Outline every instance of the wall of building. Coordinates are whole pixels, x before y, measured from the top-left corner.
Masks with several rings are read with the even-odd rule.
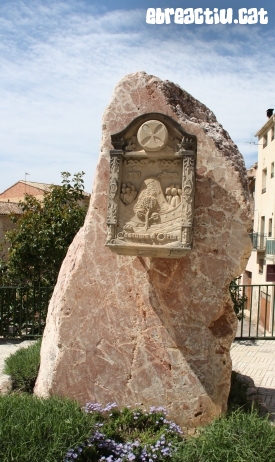
[[[1,194],[0,195],[0,201],[4,201],[5,202],[9,200],[12,202],[16,202],[23,201],[26,193],[34,196],[38,199],[42,199],[44,195],[44,194],[42,190],[32,186],[24,184],[24,183],[19,182],[9,188]]]
[[[2,260],[7,261],[8,255],[8,244],[3,244],[3,243],[5,237],[5,233],[10,230],[15,229],[16,225],[16,224],[11,221],[10,215],[0,215],[0,246],[1,244],[0,251],[0,260]],[[3,248],[2,249],[2,244],[3,246]]]
[[[254,210],[254,217],[253,224],[254,238],[257,239],[258,249],[254,249],[248,262],[246,270],[252,273],[252,284],[267,284],[266,277],[266,264],[273,264],[271,257],[266,255],[266,239],[271,238],[275,238],[275,178],[274,174],[275,156],[275,144],[274,133],[275,119],[273,115],[258,132],[258,168],[254,171],[255,177]]]
[[[273,322],[274,292],[273,282],[267,280],[267,265],[271,265],[275,264],[275,245],[273,254],[268,252],[271,247],[266,245],[267,240],[275,242],[275,173],[274,169],[275,165],[275,116],[272,115],[257,133],[258,139],[258,163],[248,170],[248,175],[250,183],[250,188],[251,204],[255,206],[252,213],[253,221],[253,244],[254,248],[248,261],[247,266],[242,279],[243,284],[251,284],[256,286],[250,289],[251,299],[251,311],[249,316],[256,322],[260,330],[266,329],[268,333],[271,332]],[[250,290],[246,287],[246,291]]]

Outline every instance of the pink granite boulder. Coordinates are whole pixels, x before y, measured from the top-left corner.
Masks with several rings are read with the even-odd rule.
[[[41,366],[34,393],[40,396],[58,395],[71,397],[83,404],[87,402],[117,402],[119,406],[141,404],[146,408],[153,405],[166,407],[170,418],[180,425],[191,427],[205,424],[226,410],[231,374],[230,346],[234,338],[237,321],[233,310],[228,288],[230,281],[241,273],[250,254],[251,244],[247,233],[250,223],[247,196],[247,177],[243,159],[236,146],[208,108],[178,86],[142,72],[126,75],[118,84],[103,117],[101,150],[89,209],[84,226],[76,236],[63,263],[49,308],[41,353]],[[163,113],[177,122],[188,132],[197,137],[197,161],[193,248],[188,254],[179,259],[116,255],[106,247],[106,210],[108,196],[110,135],[121,131],[136,117],[150,112]]]

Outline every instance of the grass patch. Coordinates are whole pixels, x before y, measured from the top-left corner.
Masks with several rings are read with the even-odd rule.
[[[26,348],[21,348],[5,360],[4,373],[11,377],[12,385],[12,389],[15,390],[28,393],[32,393],[39,370],[40,360],[41,338],[38,341]]]
[[[94,422],[94,417],[90,414],[86,414],[82,411],[77,403],[66,399],[53,398],[47,399],[39,399],[31,395],[14,393],[13,394],[0,397],[0,462],[54,462],[63,461],[68,448],[80,444],[91,434]]]
[[[70,462],[75,460],[80,462],[117,461],[124,462],[128,461],[143,462],[155,461],[172,462],[268,462],[275,461],[275,429],[267,419],[261,419],[255,411],[248,413],[239,410],[217,420],[205,428],[197,431],[196,437],[185,438],[180,435],[175,425],[167,420],[161,410],[146,412],[139,409],[132,410],[125,408],[121,411],[107,407],[104,412],[93,409],[91,413],[86,413],[73,401],[58,398],[40,399],[31,395],[16,393],[0,397],[0,462]]]
[[[204,429],[200,430],[199,435],[195,438],[191,438],[178,446],[177,453],[174,455],[173,462],[268,462],[275,461],[275,429],[270,424],[268,420],[260,418],[256,412],[246,413],[239,411],[235,411],[229,415],[215,421]]]

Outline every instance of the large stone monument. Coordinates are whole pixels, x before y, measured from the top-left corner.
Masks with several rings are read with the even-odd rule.
[[[171,419],[184,426],[196,426],[206,423],[226,409],[231,373],[230,349],[237,323],[228,291],[229,282],[241,273],[250,254],[251,246],[247,231],[249,225],[246,172],[243,159],[235,145],[209,109],[175,84],[139,72],[125,77],[118,84],[103,117],[102,144],[91,202],[84,226],[75,237],[62,266],[50,305],[42,345],[40,370],[35,389],[36,395],[45,396],[52,394],[73,397],[83,404],[89,401],[105,403],[115,401],[120,406],[142,403],[145,408],[152,405],[165,406]]]

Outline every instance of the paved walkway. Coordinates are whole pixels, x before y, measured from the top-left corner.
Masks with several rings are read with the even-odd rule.
[[[275,341],[271,340],[259,340],[255,341],[247,340],[235,341],[231,348],[231,354],[233,370],[247,376],[252,378],[259,393],[270,412],[272,420],[275,420]]]

